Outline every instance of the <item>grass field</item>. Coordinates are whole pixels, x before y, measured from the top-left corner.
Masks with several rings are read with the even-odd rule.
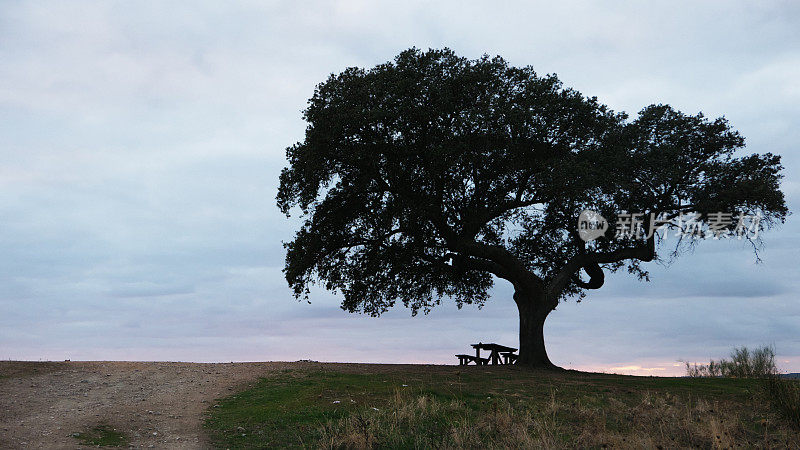
[[[246,390],[219,400],[209,408],[205,425],[216,445],[222,448],[295,447],[353,448],[376,447],[401,448],[446,447],[512,447],[517,446],[556,447],[721,448],[736,446],[785,448],[800,446],[800,434],[765,402],[763,381],[747,379],[671,378],[621,376],[572,372],[555,373],[523,370],[514,367],[370,366],[344,367],[306,371],[287,370],[263,379]]]

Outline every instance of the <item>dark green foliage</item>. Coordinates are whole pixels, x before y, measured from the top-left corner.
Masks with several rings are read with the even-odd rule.
[[[364,389],[367,385],[378,393],[386,394],[390,388],[375,380],[370,381],[362,377],[349,378],[341,374],[321,373],[310,376],[292,373],[287,373],[275,378],[263,379],[252,388],[222,400],[213,408],[205,426],[211,429],[218,443],[224,443],[224,447],[242,448],[283,447],[295,445],[315,435],[314,425],[346,414],[356,406],[348,400],[359,394],[350,391],[354,389]],[[337,400],[341,403],[331,403]]]
[[[638,263],[656,258],[654,242],[598,238],[587,246],[576,237],[576,219],[583,209],[599,210],[613,225],[619,211],[665,214],[672,218],[685,211],[747,213],[762,212],[764,227],[783,219],[787,211],[779,186],[780,158],[772,154],[735,156],[745,141],[725,120],[684,114],[666,105],[647,106],[633,120],[564,85],[553,75],[539,75],[530,67],[511,67],[500,57],[467,60],[446,49],[424,51],[408,49],[391,61],[370,69],[350,68],[319,85],[303,115],[308,124],[304,140],[287,149],[289,165],[281,174],[277,204],[286,213],[298,206],[307,221],[287,245],[285,276],[298,297],[306,295],[309,285],[320,279],[326,288],[344,293],[343,309],[378,315],[400,299],[415,312],[433,307],[445,295],[459,303],[484,303],[494,275],[509,280],[540,304],[536,310],[550,311],[560,298],[602,285],[602,271],[624,268],[646,278]],[[590,271],[594,282],[584,284],[576,276],[582,266]]]

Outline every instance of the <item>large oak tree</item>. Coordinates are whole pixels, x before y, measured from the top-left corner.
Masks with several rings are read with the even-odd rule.
[[[377,316],[400,300],[414,312],[427,311],[447,297],[461,304],[483,304],[496,278],[512,283],[520,320],[520,364],[552,367],[545,349],[543,327],[547,315],[566,297],[582,298],[587,290],[602,287],[605,273],[623,269],[646,279],[641,263],[657,260],[664,231],[645,237],[614,238],[615,224],[622,212],[644,212],[644,230],[651,226],[650,213],[668,221],[666,230],[682,227],[681,213],[732,213],[732,223],[746,214],[761,214],[760,230],[784,219],[787,210],[780,188],[780,157],[772,154],[743,155],[744,139],[724,120],[684,114],[666,105],[650,105],[632,119],[562,85],[555,75],[540,76],[530,67],[512,67],[500,57],[467,60],[447,49],[423,51],[411,48],[389,62],[370,69],[350,68],[318,85],[304,113],[307,127],[304,140],[286,149],[289,164],[281,174],[277,204],[287,215],[297,207],[306,221],[287,247],[285,274],[297,297],[308,296],[309,286],[316,282],[343,295],[343,309]],[[578,236],[577,218],[584,209],[601,213],[611,224],[603,237],[586,243]],[[670,251],[675,254],[699,241],[690,238]]]

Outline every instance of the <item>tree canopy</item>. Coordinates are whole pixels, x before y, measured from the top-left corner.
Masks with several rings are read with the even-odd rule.
[[[460,304],[485,302],[495,277],[512,281],[517,292],[532,293],[548,312],[560,300],[602,286],[604,272],[625,269],[643,278],[647,275],[640,263],[659,258],[659,233],[647,239],[613,239],[613,226],[621,212],[655,213],[670,220],[666,227],[681,227],[675,220],[683,213],[732,212],[734,220],[744,214],[760,213],[762,229],[784,220],[787,210],[780,187],[780,156],[769,154],[741,154],[745,140],[724,119],[685,114],[667,105],[648,105],[633,119],[563,85],[555,75],[538,75],[532,67],[512,67],[501,57],[464,58],[447,49],[423,51],[410,48],[391,61],[369,69],[349,68],[318,85],[303,115],[308,124],[304,140],[287,149],[288,167],[281,173],[277,204],[287,216],[297,206],[306,220],[287,248],[285,275],[298,298],[307,295],[309,285],[319,280],[327,289],[342,292],[344,309],[378,315],[400,300],[414,312],[427,311],[447,296]],[[587,243],[577,236],[577,219],[582,210],[599,211],[612,225],[603,237]],[[587,282],[580,277],[581,268],[590,276]]]

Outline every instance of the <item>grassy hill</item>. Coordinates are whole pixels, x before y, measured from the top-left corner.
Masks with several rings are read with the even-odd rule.
[[[800,432],[768,406],[761,381],[749,379],[667,378],[622,376],[568,371],[557,373],[524,370],[514,367],[479,367],[364,365],[316,365],[309,370],[287,370],[263,379],[248,389],[217,401],[209,410],[205,424],[217,445],[222,448],[285,447],[383,447],[398,448],[421,447],[628,447],[665,448],[688,447],[715,448],[738,446],[783,448],[800,446]]]

